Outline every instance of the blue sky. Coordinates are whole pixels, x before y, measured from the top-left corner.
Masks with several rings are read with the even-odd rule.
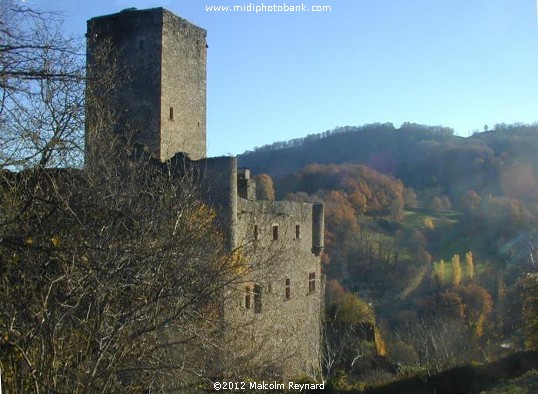
[[[69,33],[84,35],[86,20],[94,16],[113,13],[129,7],[145,8],[161,6],[206,29],[208,34],[208,155],[237,154],[254,147],[320,132],[340,126],[392,121],[397,126],[406,121],[454,128],[457,134],[467,136],[475,130],[498,123],[538,122],[538,25],[536,0],[259,0],[91,0],[26,0],[31,6],[63,12],[66,19],[65,28]],[[305,13],[265,12],[207,12],[205,6],[250,5],[330,5],[331,12]]]

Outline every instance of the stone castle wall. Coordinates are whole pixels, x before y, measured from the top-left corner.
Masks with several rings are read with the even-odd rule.
[[[172,168],[193,173],[201,182],[202,198],[216,210],[219,225],[225,235],[237,269],[237,277],[233,285],[223,293],[223,341],[222,370],[244,377],[270,376],[288,378],[320,376],[321,334],[324,299],[324,284],[319,254],[323,248],[324,216],[323,204],[316,204],[285,201],[265,201],[255,200],[255,184],[248,169],[237,169],[237,159],[233,157],[219,157],[192,161],[180,154],[172,159]],[[227,359],[232,361],[232,365],[226,365]],[[240,370],[234,371],[235,366],[240,366]],[[246,370],[249,365],[253,370]]]
[[[319,376],[321,322],[324,288],[319,257],[313,253],[314,235],[319,231],[313,223],[313,204],[292,202],[250,201],[239,197],[238,202],[237,247],[247,271],[243,282],[225,299],[224,320],[235,322],[231,341],[254,363],[268,368],[270,372],[284,377]]]
[[[206,31],[176,16],[168,11],[163,11],[161,96],[162,104],[160,113],[162,133],[161,146],[161,159],[168,159],[177,152],[185,152],[194,160],[206,157]]]

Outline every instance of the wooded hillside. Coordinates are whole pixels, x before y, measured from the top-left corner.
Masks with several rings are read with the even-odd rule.
[[[535,260],[537,251],[538,207],[537,169],[538,125],[501,125],[466,138],[455,136],[449,128],[404,124],[398,130],[391,124],[376,124],[359,127],[346,127],[296,140],[266,146],[240,156],[240,164],[272,177],[277,197],[302,201],[324,201],[326,209],[326,249],[324,270],[328,277],[327,292],[328,329],[338,333],[329,337],[346,338],[329,344],[341,353],[329,372],[342,388],[363,387],[395,378],[395,371],[374,359],[380,356],[399,367],[399,373],[435,373],[457,365],[486,362],[522,349],[536,349],[538,338],[538,291]],[[364,339],[364,325],[373,320],[378,334],[373,348]],[[356,298],[351,305],[348,297]]]

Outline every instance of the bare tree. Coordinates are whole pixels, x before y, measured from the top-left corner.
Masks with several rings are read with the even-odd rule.
[[[327,311],[325,339],[327,376],[332,372],[329,368],[339,368],[346,371],[353,371],[358,360],[365,356],[377,355],[375,336],[375,318],[371,305],[369,305],[354,293],[344,293],[340,295],[338,300],[328,307]]]
[[[436,373],[466,362],[473,357],[473,346],[472,339],[467,329],[462,322],[456,319],[446,318],[423,318],[416,321],[409,321],[404,325],[397,328],[394,332],[395,338],[405,344],[411,345],[418,358],[417,362],[420,366],[425,368],[431,373]]]
[[[219,328],[219,294],[233,279],[232,265],[226,255],[221,237],[213,224],[214,213],[198,199],[196,187],[185,174],[171,175],[158,164],[138,161],[130,163],[128,171],[118,172],[118,178],[96,179],[78,170],[33,170],[4,177],[1,206],[13,213],[3,218],[0,229],[2,269],[0,324],[2,335],[2,360],[4,381],[14,391],[108,392],[117,388],[133,390],[164,387],[172,378],[189,382],[193,375],[208,376],[203,362],[193,363],[189,355],[202,354],[209,356]]]
[[[0,168],[12,168],[18,169],[38,165],[45,167],[72,164],[81,164],[83,144],[84,86],[84,75],[83,48],[80,40],[64,37],[61,30],[61,20],[57,14],[38,12],[12,0],[4,0],[0,11],[0,129],[2,136],[0,140]]]
[[[106,45],[95,52],[107,62],[93,62],[89,77],[98,80],[87,93],[85,103],[82,61],[72,41],[60,37],[59,23],[53,14],[42,14],[7,1],[1,11],[0,84],[2,96],[0,115],[2,137],[0,149],[0,296],[4,300],[0,307],[0,359],[3,382],[10,392],[64,392],[83,393],[172,389],[209,378],[213,372],[208,364],[221,348],[222,294],[239,276],[215,222],[215,211],[200,200],[200,176],[178,163],[160,163],[141,151],[133,151],[129,133],[115,134],[116,115],[103,98],[121,82],[119,67],[110,67],[113,49]],[[87,131],[93,146],[86,154],[90,160],[84,169],[79,168],[83,158],[84,105],[92,106],[94,115]]]

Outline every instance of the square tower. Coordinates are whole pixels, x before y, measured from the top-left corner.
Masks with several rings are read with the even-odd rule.
[[[90,71],[97,62],[107,62],[118,70],[121,81],[117,81],[117,87],[99,94],[113,97],[99,97],[116,115],[116,131],[133,133],[133,142],[140,143],[163,162],[179,152],[184,153],[194,160],[206,157],[206,31],[162,8],[143,10],[127,9],[115,14],[92,18],[87,23],[88,92],[92,92],[93,86],[98,83]],[[92,125],[99,116],[97,106],[87,106],[87,127]],[[109,53],[98,58],[97,52],[106,43],[110,49]],[[92,149],[92,140],[87,138],[87,149]]]

